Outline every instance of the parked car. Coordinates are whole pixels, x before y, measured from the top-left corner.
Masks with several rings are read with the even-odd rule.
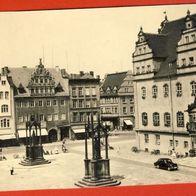
[[[178,166],[175,162],[174,164],[171,159],[167,158],[161,158],[157,160],[154,164],[154,165],[156,168],[165,169],[169,171],[174,170],[178,170]]]

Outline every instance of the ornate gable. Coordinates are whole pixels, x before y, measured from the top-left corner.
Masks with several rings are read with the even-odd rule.
[[[40,59],[40,63],[34,71],[31,76],[31,79],[28,85],[28,88],[30,91],[31,96],[37,96],[54,95],[55,93],[55,83],[54,79],[50,73],[44,66],[42,63],[42,59]]]

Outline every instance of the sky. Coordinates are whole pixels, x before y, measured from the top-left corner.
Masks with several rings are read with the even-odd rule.
[[[64,68],[70,73],[79,73],[79,71],[94,71],[95,75],[99,75],[103,78],[104,74],[132,70],[132,54],[135,48],[135,44],[141,25],[144,32],[157,33],[159,27],[165,16],[164,14],[165,10],[169,21],[185,17],[188,9],[193,13],[196,13],[196,5],[186,4],[184,5],[156,6],[125,7],[113,8],[81,9],[63,10],[39,11],[5,12],[0,12],[0,67],[4,66],[21,67],[21,66],[34,67],[39,64],[39,58],[43,58],[43,62],[46,68],[59,66],[60,68]]]

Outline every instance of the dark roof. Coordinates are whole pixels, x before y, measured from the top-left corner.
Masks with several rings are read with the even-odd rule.
[[[120,72],[116,73],[108,74],[107,75],[102,85],[103,92],[104,90],[105,92],[108,87],[112,90],[113,90],[115,86],[118,90],[119,89],[124,80],[126,76],[127,72]]]
[[[10,71],[8,76],[9,80],[14,86],[17,91],[17,95],[16,96],[18,97],[23,96],[21,97],[26,97],[30,96],[30,92],[28,88],[28,85],[31,79],[31,76],[33,72],[34,72],[36,68],[20,67],[9,67],[9,71]],[[63,96],[67,96],[68,94],[68,84],[65,79],[62,78],[61,71],[54,68],[46,68],[51,74],[54,79],[56,88],[59,83],[63,86],[64,91],[56,93],[55,95]],[[21,87],[23,87],[25,92],[20,95],[19,91],[17,90]]]
[[[168,76],[168,73],[172,74],[170,75],[175,75],[177,71],[176,58],[177,60],[177,45],[180,40],[182,32],[185,28],[185,23],[186,17],[177,20],[171,21],[166,22],[161,30],[159,34],[156,34],[144,33],[146,40],[153,52],[154,57],[162,57],[159,71],[155,74],[155,78],[163,77]],[[194,15],[190,15],[190,16],[193,21],[193,25],[196,25],[196,14],[192,14]],[[172,63],[172,67],[170,69],[168,63]]]

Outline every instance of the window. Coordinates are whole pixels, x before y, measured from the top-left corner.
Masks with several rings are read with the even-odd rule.
[[[73,122],[77,122],[78,120],[77,113],[74,112],[73,115]]]
[[[143,48],[144,53],[146,53],[146,47]]]
[[[53,120],[56,121],[58,120],[58,114],[53,114]]]
[[[23,116],[19,116],[18,118],[18,122],[21,123],[23,122]]]
[[[85,88],[85,94],[86,96],[90,96],[90,89],[89,88]]]
[[[5,99],[9,99],[9,92],[7,90],[5,93]]]
[[[61,100],[61,105],[65,105],[65,100]]]
[[[35,105],[34,101],[30,101],[29,104],[30,107],[34,107]]]
[[[182,60],[182,66],[186,66],[186,59],[184,57]]]
[[[132,105],[130,108],[130,113],[133,113],[134,111],[134,107]]]
[[[146,112],[143,112],[142,115],[142,125],[147,126],[148,124],[148,117]]]
[[[195,96],[196,94],[196,82],[194,81],[193,81],[189,84],[191,84],[191,92],[192,90],[191,96]]]
[[[158,90],[157,86],[155,84],[152,88],[152,96],[153,98],[157,98]]]
[[[72,102],[73,108],[77,108],[77,100],[73,100]]]
[[[57,104],[57,100],[53,100],[53,105],[56,106]]]
[[[61,114],[61,120],[66,120],[66,114]]]
[[[79,87],[79,95],[80,97],[83,96],[83,88],[81,87]]]
[[[84,101],[83,100],[79,100],[79,108],[85,107],[84,106]]]
[[[193,65],[194,63],[194,57],[189,57],[189,65]]]
[[[139,49],[139,54],[143,53],[142,52],[142,49],[140,47]]]
[[[171,126],[171,120],[170,113],[164,113],[164,125],[167,127]]]
[[[184,114],[181,112],[177,112],[177,127],[184,127]]]
[[[148,134],[144,134],[144,139],[145,143],[149,143],[149,135]]]
[[[39,100],[38,105],[40,107],[44,106],[43,105],[43,101],[41,100]]]
[[[130,102],[131,104],[134,100],[134,96],[131,96],[130,98]]]
[[[8,105],[2,105],[1,108],[1,112],[4,113],[8,112]]]
[[[47,115],[47,120],[50,121],[52,121],[52,115],[50,114]]]
[[[8,119],[2,119],[1,122],[1,128],[9,128],[10,126],[10,120]]]
[[[127,112],[127,108],[125,107],[123,107],[123,114],[126,114]]]
[[[4,80],[2,80],[2,86],[5,86],[6,85],[6,81]]]
[[[42,114],[39,115],[39,120],[42,121],[44,121],[44,115]]]
[[[142,87],[141,89],[142,93],[142,99],[145,99],[146,97],[146,87]]]
[[[79,121],[82,122],[84,121],[84,113],[79,113]]]
[[[47,106],[51,106],[51,101],[49,100],[47,100],[46,104]]]
[[[145,73],[145,68],[146,67],[142,66],[142,73]]]
[[[122,102],[125,103],[126,103],[126,98],[124,97],[122,97]]]
[[[76,88],[72,88],[72,95],[73,97],[77,96],[76,92]]]
[[[90,108],[91,107],[90,100],[86,100],[86,108]]]
[[[147,72],[151,72],[151,66],[149,65],[147,65]]]
[[[196,37],[194,33],[193,35],[192,33],[191,38],[193,42],[196,41]]]
[[[155,143],[156,145],[160,145],[160,135],[157,135],[156,133],[155,138]]]
[[[164,84],[163,87],[163,93],[164,97],[168,97],[169,95],[169,88],[168,84]]]
[[[184,148],[188,148],[189,146],[188,141],[184,141]]]
[[[176,95],[177,97],[181,97],[182,95],[182,84],[181,83],[177,83],[176,86]]]
[[[118,110],[116,106],[115,109],[115,113],[118,113]]]
[[[3,99],[3,92],[1,90],[0,95],[0,99]]]
[[[155,126],[159,126],[160,124],[160,122],[159,113],[155,112],[154,114],[153,112],[153,125]]]
[[[92,100],[92,107],[97,107],[97,101],[96,100]]]
[[[92,95],[95,96],[96,96],[96,88],[94,87],[92,87]]]
[[[185,43],[189,43],[189,36],[185,36]]]
[[[177,140],[175,140],[175,146],[178,147],[179,143],[179,141]]]
[[[172,147],[173,145],[173,140],[169,140],[169,146]]]
[[[140,74],[140,68],[138,67],[136,67],[136,74]]]

